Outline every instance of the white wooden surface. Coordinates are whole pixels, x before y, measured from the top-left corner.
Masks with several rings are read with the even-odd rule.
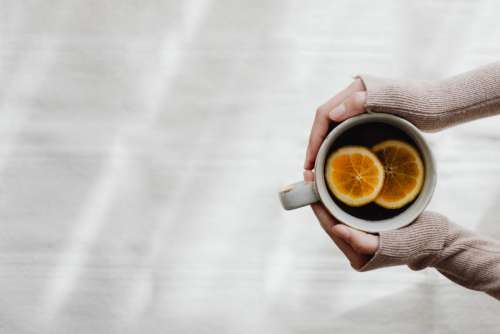
[[[0,333],[361,333],[407,333],[498,332],[500,306],[494,299],[455,286],[432,271],[412,272],[403,267],[356,274],[320,229],[308,208],[288,213],[281,210],[275,193],[282,184],[300,179],[303,156],[314,108],[351,81],[351,76],[359,72],[430,79],[443,77],[498,59],[500,51],[499,3],[492,1],[214,1],[30,1],[0,0]],[[463,225],[500,239],[498,215],[500,202],[500,118],[490,118],[428,136],[439,163],[439,184],[431,207]]]

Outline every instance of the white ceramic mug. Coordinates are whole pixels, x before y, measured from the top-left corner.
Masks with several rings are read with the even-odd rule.
[[[321,145],[315,163],[315,182],[309,182],[302,181],[284,187],[279,193],[281,204],[287,211],[317,202],[321,202],[336,219],[345,224],[357,229],[373,233],[396,229],[407,225],[414,221],[424,210],[430,201],[436,185],[436,173],[435,162],[431,150],[420,132],[416,127],[406,120],[392,115],[381,113],[372,113],[357,116],[344,121],[338,125],[330,132]],[[354,216],[344,211],[332,198],[328,190],[324,176],[325,164],[331,146],[339,136],[354,127],[366,123],[385,123],[402,131],[410,137],[414,142],[421,154],[425,170],[425,179],[421,190],[417,198],[406,210],[391,218],[373,221],[365,220]]]

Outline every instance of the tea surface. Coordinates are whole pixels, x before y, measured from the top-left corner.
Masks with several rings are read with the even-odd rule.
[[[344,133],[332,144],[328,155],[335,151],[341,147],[349,145],[358,145],[370,148],[379,143],[385,140],[391,139],[395,139],[403,141],[411,145],[418,150],[418,148],[414,141],[403,131],[391,125],[383,123],[369,123],[356,126],[348,130]],[[406,210],[415,200],[398,209],[386,209],[372,202],[363,206],[355,207],[350,206],[338,200],[334,194],[329,190],[331,196],[337,205],[343,210],[353,216],[366,220],[370,220],[374,221],[386,219],[394,217]],[[423,155],[419,152],[421,156]]]

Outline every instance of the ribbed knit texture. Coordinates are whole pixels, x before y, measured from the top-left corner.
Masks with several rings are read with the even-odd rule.
[[[369,75],[359,75],[367,90],[367,101],[365,106],[368,112],[378,112],[394,114],[406,119],[422,130],[435,131],[460,123],[500,113],[500,61],[441,81],[425,81],[385,79]]]
[[[424,262],[432,259],[427,255],[434,255],[443,249],[448,230],[448,224],[446,218],[438,214],[430,212],[424,212],[414,223],[404,228],[380,233],[379,248],[375,255],[360,271],[366,271],[377,268],[396,265],[411,264],[413,267],[417,261],[420,266],[429,266],[430,263]]]
[[[421,270],[428,267],[433,267],[449,279],[467,288],[485,292],[500,300],[500,243],[490,239],[479,236],[455,224],[448,222],[447,218],[437,213],[431,212],[425,212],[412,224],[404,228],[380,233],[379,248],[375,254],[360,270],[364,272],[379,268],[398,265],[406,265],[413,270]]]
[[[397,230],[380,233],[379,249],[360,271],[366,271],[388,266],[405,265],[414,270],[419,270],[432,266],[449,279],[467,288],[484,292],[500,300],[500,243],[487,238],[481,237],[450,222],[443,216],[436,213],[425,212],[415,222],[408,226]],[[367,100],[366,107],[368,111],[390,113],[405,118],[422,130],[438,130],[463,122],[500,113],[500,61],[469,72],[442,81],[434,82],[403,80],[389,80],[365,75],[359,76],[363,81],[367,90]]]

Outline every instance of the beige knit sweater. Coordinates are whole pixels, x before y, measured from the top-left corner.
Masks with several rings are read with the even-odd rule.
[[[480,236],[448,221],[446,217],[436,213],[425,212],[413,224],[397,230],[380,233],[380,242],[378,251],[360,271],[367,271],[382,267],[406,264],[410,268],[417,271],[431,266],[451,280],[467,288],[484,292],[500,300],[500,242]],[[444,80],[435,82],[403,80],[390,80],[364,75],[359,76],[364,83],[367,90],[367,98],[366,109],[370,112],[381,112],[395,114],[408,120],[423,130],[439,130],[460,123],[500,113],[500,62]]]

